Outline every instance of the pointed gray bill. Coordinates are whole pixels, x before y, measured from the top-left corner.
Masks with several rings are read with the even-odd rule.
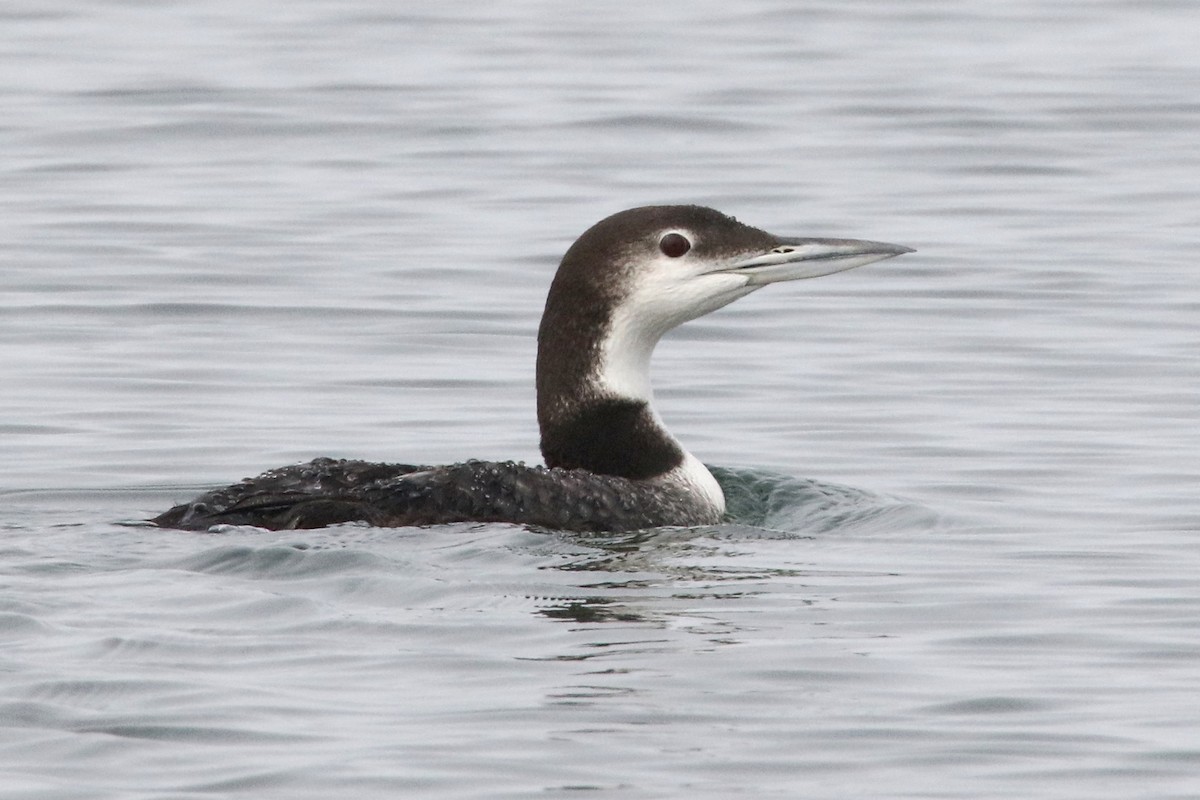
[[[858,267],[910,252],[916,252],[911,248],[887,243],[847,239],[781,238],[776,246],[769,251],[734,263],[719,271],[746,275],[748,285],[763,285],[775,282],[815,278]]]

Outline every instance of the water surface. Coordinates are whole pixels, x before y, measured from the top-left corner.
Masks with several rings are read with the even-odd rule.
[[[1159,2],[609,4],[577,9],[546,4],[328,3],[22,3],[0,10],[0,137],[5,153],[0,197],[0,587],[0,768],[7,798],[311,797],[916,797],[1197,797],[1200,757],[1197,365],[1200,68],[1192,4]],[[473,457],[538,460],[532,386],[536,321],[558,256],[591,223],[623,207],[660,202],[703,202],[779,234],[860,237],[909,244],[919,253],[838,276],[770,288],[674,333],[655,357],[656,390],[667,423],[726,483],[740,520],[717,528],[589,538],[503,526],[184,534],[130,525],[208,487],[317,454],[434,463]]]

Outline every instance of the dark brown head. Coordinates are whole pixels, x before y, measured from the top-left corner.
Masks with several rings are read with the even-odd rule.
[[[538,412],[543,438],[543,453],[552,464],[545,442],[568,421],[575,421],[597,403],[617,402],[644,406],[651,422],[658,423],[650,405],[649,361],[654,348],[663,334],[680,324],[713,311],[770,283],[825,275],[909,252],[908,247],[853,240],[782,238],[749,226],[712,209],[698,206],[650,206],[623,211],[606,218],[585,232],[566,252],[551,286],[539,332],[537,374]],[[614,430],[614,443],[622,439]]]

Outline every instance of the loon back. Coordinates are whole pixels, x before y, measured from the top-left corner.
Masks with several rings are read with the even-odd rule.
[[[537,407],[545,467],[475,461],[437,467],[324,459],[272,470],[174,507],[150,521],[162,527],[202,530],[221,524],[250,525],[273,529],[310,528],[354,521],[380,526],[430,525],[460,521],[507,522],[578,531],[619,531],[661,526],[714,524],[724,516],[724,495],[711,473],[668,432],[654,408],[648,365],[657,342],[671,328],[717,309],[768,284],[822,276],[910,252],[910,248],[870,241],[779,237],[741,223],[712,209],[696,206],[652,206],[617,213],[591,227],[567,251],[551,285],[538,334]]]
[[[216,525],[248,525],[276,530],[318,528],[350,521],[385,527],[440,524],[464,521],[516,523],[554,529],[592,532],[639,529],[670,525],[697,525],[718,523],[720,515],[696,504],[691,496],[675,484],[632,480],[582,471],[528,466],[519,463],[474,461],[435,467],[318,458],[312,462],[275,469],[233,485],[206,493],[192,502],[174,507],[151,521],[161,527],[204,531]]]

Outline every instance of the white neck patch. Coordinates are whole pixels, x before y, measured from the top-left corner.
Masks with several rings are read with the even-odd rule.
[[[724,515],[726,508],[725,496],[719,484],[711,473],[699,459],[689,452],[685,452],[684,462],[669,474],[669,478],[682,482],[693,488],[715,511],[718,517]]]
[[[650,380],[650,361],[655,347],[665,333],[685,322],[707,314],[756,290],[759,286],[749,286],[745,276],[712,270],[714,265],[661,255],[651,261],[630,266],[622,271],[628,283],[626,295],[612,313],[609,331],[602,343],[597,377],[601,386],[613,395],[650,402],[653,396]]]

